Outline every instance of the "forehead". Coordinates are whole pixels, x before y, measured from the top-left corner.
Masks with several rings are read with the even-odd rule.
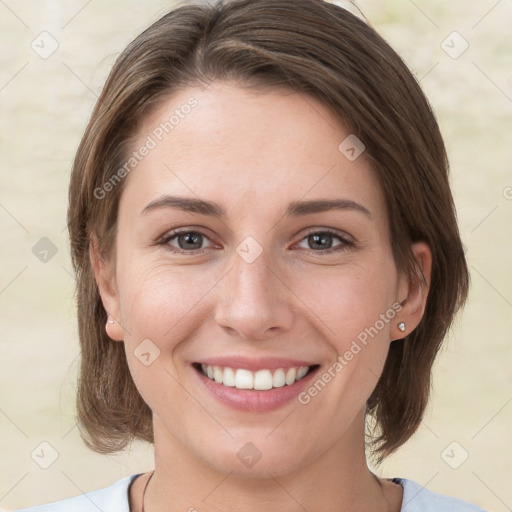
[[[232,83],[213,82],[205,89],[190,87],[175,93],[144,120],[134,150],[145,145],[152,146],[130,175],[124,195],[129,195],[131,203],[146,203],[165,193],[179,194],[214,199],[224,205],[227,211],[241,212],[252,207],[252,214],[261,214],[258,207],[268,212],[284,203],[300,199],[331,198],[343,197],[365,203],[378,210],[385,207],[378,181],[364,153],[354,159],[354,153],[346,152],[347,147],[354,146],[354,136],[330,110],[314,98],[288,89],[259,90],[243,88]]]

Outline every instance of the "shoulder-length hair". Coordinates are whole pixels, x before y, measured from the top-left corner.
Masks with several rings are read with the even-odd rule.
[[[132,150],[133,139],[144,118],[180,88],[205,85],[215,80],[234,80],[244,86],[260,88],[285,87],[322,101],[361,140],[386,197],[396,269],[413,279],[419,272],[410,244],[424,240],[433,252],[432,273],[425,313],[417,328],[402,340],[392,341],[382,375],[367,403],[367,419],[373,419],[375,431],[369,440],[379,462],[407,441],[420,425],[428,401],[433,361],[458,309],[464,304],[470,283],[449,183],[447,155],[436,119],[420,86],[399,56],[374,29],[341,7],[319,0],[227,0],[210,5],[203,3],[184,4],[162,17],[130,43],[116,61],[96,105],[76,154],[70,183],[68,219],[73,264],[77,277],[77,294],[81,363],[77,400],[79,425],[85,442],[95,451],[107,453],[123,449],[133,438],[153,442],[151,410],[142,399],[130,375],[122,343],[113,343],[104,332],[106,317],[91,266],[89,251],[92,234],[98,239],[100,256],[108,259],[115,245],[118,206],[125,179],[106,194],[98,192],[123,166]]]

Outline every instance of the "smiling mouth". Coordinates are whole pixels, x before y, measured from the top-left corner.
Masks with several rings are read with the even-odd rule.
[[[242,390],[249,390],[264,391],[291,385],[299,381],[320,366],[319,365],[303,366],[297,367],[270,369],[262,369],[254,372],[247,369],[226,367],[194,363],[193,365],[196,370],[209,379],[224,386],[230,387]]]

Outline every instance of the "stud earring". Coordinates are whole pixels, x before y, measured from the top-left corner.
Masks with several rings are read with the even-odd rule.
[[[406,326],[404,322],[400,322],[398,325],[398,329],[402,332],[405,332]]]
[[[109,324],[113,324],[115,323],[114,319],[113,319],[109,317],[108,322]]]

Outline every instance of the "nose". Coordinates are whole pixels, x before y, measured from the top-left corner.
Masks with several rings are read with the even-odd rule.
[[[264,340],[274,336],[279,333],[288,331],[291,327],[293,322],[293,315],[292,292],[277,268],[269,262],[263,254],[250,264],[235,254],[233,266],[221,283],[215,314],[215,319],[218,325],[244,339],[253,340]]]

